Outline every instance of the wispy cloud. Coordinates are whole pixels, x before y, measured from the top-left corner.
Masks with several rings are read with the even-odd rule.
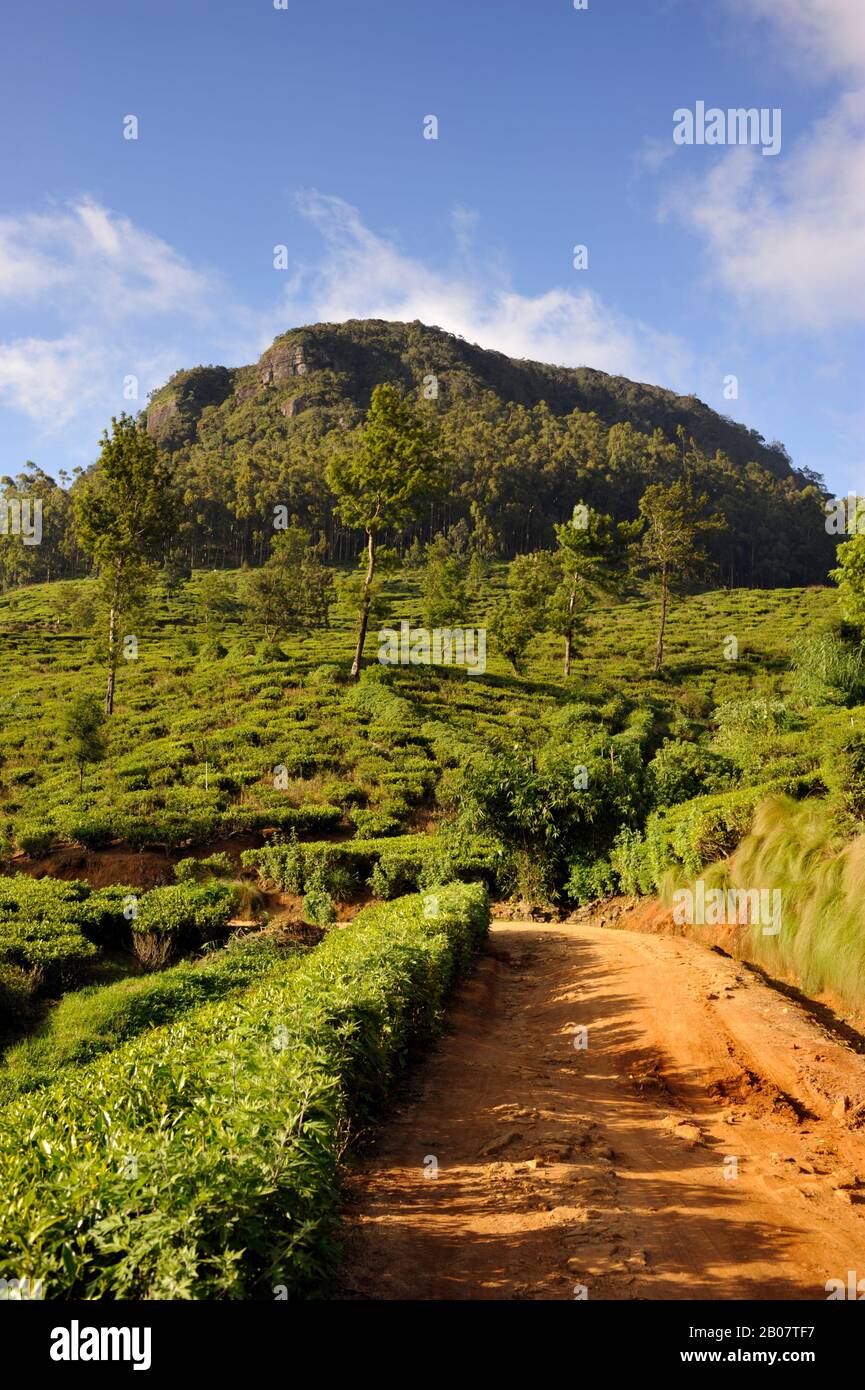
[[[40,212],[0,218],[0,301],[48,304],[65,316],[86,310],[104,320],[123,321],[150,315],[205,312],[212,279],[192,266],[165,242],[135,226],[129,218],[113,213],[93,200],[84,198],[71,205]]]
[[[573,366],[586,365],[640,379],[683,386],[687,378],[688,354],[679,340],[614,310],[589,289],[554,287],[535,295],[523,294],[496,274],[475,263],[469,269],[438,269],[416,256],[410,256],[366,227],[357,209],[341,199],[312,191],[299,197],[300,211],[319,228],[326,249],[322,260],[292,304],[292,312],[330,321],[359,317],[423,321],[462,335],[468,340],[512,355]],[[457,223],[459,251],[467,253],[466,214],[462,210]]]
[[[200,335],[216,332],[221,285],[213,274],[196,269],[168,244],[92,200],[84,198],[72,204],[0,219],[0,305],[32,322],[33,331],[0,341],[0,402],[30,417],[45,433],[64,428],[72,421],[100,409],[102,421],[122,404],[123,378],[136,374],[145,393],[176,360],[173,350],[188,344],[192,324]]]
[[[95,443],[94,420],[101,426],[119,409],[137,407],[121,395],[125,377],[139,377],[138,405],[179,366],[205,360],[252,361],[274,335],[302,322],[367,317],[426,321],[508,354],[573,365],[586,364],[626,375],[684,386],[688,358],[679,341],[614,311],[589,290],[555,287],[536,295],[521,294],[504,277],[494,257],[480,262],[471,249],[479,220],[471,210],[456,208],[452,217],[454,263],[439,270],[367,228],[358,210],[339,198],[309,191],[298,199],[298,209],[321,233],[321,254],[313,267],[294,267],[269,306],[251,311],[213,271],[194,266],[168,243],[90,199],[36,213],[0,218],[0,307],[14,308],[32,331],[0,340],[0,404],[27,416],[46,434],[79,424]]]
[[[738,300],[750,306],[756,322],[777,330],[791,326],[815,332],[860,321],[865,314],[865,50],[865,4],[860,0],[727,0],[745,23],[763,19],[780,42],[782,56],[797,64],[807,55],[810,77],[843,78],[843,86],[825,115],[774,161],[761,160],[753,151],[735,149],[721,156],[702,180],[683,183],[664,205],[700,236],[708,252],[710,271]]]
[[[802,72],[812,76],[833,75],[850,75],[855,79],[865,75],[865,8],[860,0],[727,0],[728,4],[739,14],[744,22],[765,21],[785,45],[784,56]]]

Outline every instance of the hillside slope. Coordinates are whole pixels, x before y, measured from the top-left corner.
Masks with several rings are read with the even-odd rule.
[[[768,445],[760,434],[717,413],[694,396],[680,396],[659,386],[636,382],[587,367],[569,368],[507,356],[470,343],[437,327],[376,320],[351,320],[341,324],[315,324],[281,334],[254,365],[231,370],[221,367],[199,367],[178,373],[151,400],[147,413],[149,429],[169,450],[194,437],[201,414],[207,407],[276,395],[282,414],[290,420],[305,411],[324,407],[366,409],[374,386],[383,380],[397,382],[407,390],[419,390],[430,372],[438,377],[439,391],[447,403],[491,391],[501,400],[531,409],[544,402],[556,416],[576,411],[594,412],[606,426],[627,422],[646,433],[658,428],[670,439],[681,426],[706,454],[720,449],[737,465],[755,462],[778,478],[791,475],[790,461],[780,444]]]
[[[374,320],[305,326],[280,335],[255,364],[234,369],[207,365],[179,372],[152,397],[145,414],[149,431],[175,458],[191,509],[178,534],[194,564],[256,563],[265,553],[274,505],[287,505],[300,522],[325,535],[332,560],[352,559],[359,539],[339,526],[323,475],[331,449],[349,446],[377,384],[390,381],[429,403],[450,475],[441,499],[398,540],[427,539],[464,517],[503,557],[552,543],[554,524],[568,515],[578,499],[622,519],[635,517],[640,497],[648,484],[687,474],[725,516],[728,529],[712,541],[712,559],[724,584],[760,586],[822,582],[834,561],[834,545],[825,532],[820,479],[794,469],[785,450],[695,399],[584,367],[574,369],[515,359],[475,346],[438,328]]]

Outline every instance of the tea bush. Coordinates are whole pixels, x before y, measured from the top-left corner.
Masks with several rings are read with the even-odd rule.
[[[486,893],[476,884],[438,888],[435,917],[427,917],[420,896],[364,910],[347,928],[329,934],[315,951],[232,1000],[206,1005],[195,1014],[122,1043],[104,1058],[65,1070],[54,1082],[5,1105],[0,1126],[0,1165],[4,1174],[4,1200],[0,1213],[0,1274],[42,1278],[47,1298],[270,1299],[279,1284],[293,1297],[322,1293],[333,1271],[342,1155],[349,1138],[376,1116],[413,1048],[427,1042],[440,1026],[446,995],[485,937],[490,916]]]
[[[85,936],[84,925],[87,919],[84,904],[89,892],[84,885],[48,879],[34,880],[24,874],[0,879],[0,966],[13,968],[7,979],[7,993],[17,981],[13,994],[20,997],[24,987],[24,975],[29,979],[32,993],[39,987],[49,990],[62,990],[80,977],[84,969],[97,955],[96,946]]]
[[[66,995],[50,1012],[37,1031],[8,1050],[0,1065],[0,1102],[53,1081],[64,1066],[79,1065],[115,1048],[126,1039],[173,1020],[213,999],[221,999],[261,981],[274,968],[282,969],[289,958],[300,955],[302,947],[278,945],[267,933],[232,939],[227,946],[196,962],[182,962],[159,973],[125,978],[108,985],[90,985]]]
[[[161,965],[184,949],[207,939],[210,935],[223,931],[229,919],[237,909],[239,897],[236,885],[213,880],[203,884],[187,882],[152,889],[139,899],[136,913],[131,922],[133,948],[140,961],[150,967]]]

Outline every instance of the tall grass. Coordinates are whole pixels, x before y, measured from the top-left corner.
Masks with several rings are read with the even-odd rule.
[[[798,802],[777,794],[766,799],[757,809],[751,829],[727,861],[713,866],[703,874],[707,887],[781,889],[781,931],[776,935],[765,934],[760,924],[747,926],[747,955],[763,964],[770,971],[791,977],[811,996],[830,990],[854,1009],[865,1007],[865,833],[846,840],[828,803],[811,799]]]

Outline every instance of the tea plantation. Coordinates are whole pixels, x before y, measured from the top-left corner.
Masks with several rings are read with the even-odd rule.
[[[610,892],[662,893],[704,871],[738,883],[736,854],[780,854],[777,816],[809,815],[819,855],[852,853],[863,809],[856,769],[865,712],[856,645],[839,622],[835,590],[715,591],[675,599],[662,675],[649,676],[657,604],[643,592],[595,605],[565,680],[558,638],[537,634],[517,675],[491,635],[486,670],[376,663],[373,653],[357,684],[346,679],[355,633],[350,595],[339,596],[326,630],[264,642],[240,615],[202,622],[201,574],[171,593],[161,589],[136,627],[136,657],[122,664],[103,756],[76,768],[62,712],[79,691],[100,688],[100,653],[91,628],[77,625],[91,581],[29,586],[0,596],[0,809],[4,874],[0,880],[0,1097],[6,1197],[0,1221],[0,1273],[44,1279],[48,1297],[259,1298],[325,1291],[337,1267],[341,1161],[347,1145],[376,1118],[411,1053],[439,1027],[448,992],[484,939],[490,893],[565,910]],[[834,951],[807,945],[795,922],[771,948],[773,968],[804,971],[812,987],[861,992],[865,960],[853,926]],[[422,598],[409,570],[384,585],[380,623],[415,620]],[[490,621],[508,574],[494,565],[468,619],[479,627]],[[799,864],[798,890],[812,934],[831,886],[815,888],[809,864]],[[837,872],[854,892],[845,858]],[[148,885],[134,871],[147,859]]]

